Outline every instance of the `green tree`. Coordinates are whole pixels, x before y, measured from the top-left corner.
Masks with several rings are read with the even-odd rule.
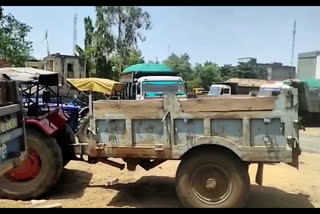
[[[207,61],[202,65],[204,66],[200,66],[199,71],[198,71],[202,87],[208,90],[212,84],[217,82],[221,82],[222,80],[220,73],[220,69],[218,65],[212,62]]]
[[[141,53],[137,47],[137,42],[139,39],[144,42],[145,38],[141,31],[151,29],[150,15],[139,7],[127,6],[98,6],[96,9],[96,21],[94,27],[89,16],[84,20],[85,26],[85,50],[83,51],[86,56],[87,64],[89,60],[89,68],[91,76],[117,79],[120,73],[124,68],[125,66],[130,65],[133,61],[141,62]]]
[[[257,79],[258,77],[257,73],[254,67],[249,64],[250,63],[240,62],[234,69],[231,75],[231,77],[244,78],[250,78]]]
[[[94,75],[95,71],[94,55],[95,51],[93,44],[93,37],[94,29],[91,18],[89,16],[84,18],[85,33],[84,44],[84,48],[83,50],[80,46],[76,46],[77,55],[80,57],[85,59],[86,61],[86,76],[88,77]]]
[[[117,56],[118,70],[117,69],[118,76],[126,65],[130,57],[130,53],[133,49],[137,49],[137,43],[138,39],[144,42],[146,38],[141,32],[141,30],[151,30],[151,24],[150,17],[149,13],[145,12],[141,8],[133,6],[105,6],[104,9],[105,16],[114,28],[116,32],[114,36],[115,50]]]
[[[141,51],[136,49],[131,49],[129,52],[129,54],[124,62],[125,64],[124,63],[123,67],[127,67],[136,64],[145,63],[144,58],[142,55]],[[118,55],[114,55],[112,59],[112,68],[114,75],[113,79],[118,81],[119,75],[118,71],[120,70],[119,66],[121,63],[121,59]]]
[[[257,75],[258,79],[267,79],[267,69],[264,67],[257,66],[255,70],[255,71]]]
[[[200,75],[202,67],[202,65],[198,63],[197,63],[193,69],[191,77],[191,79],[188,83],[188,88],[190,91],[194,88],[199,88],[203,87],[201,81]]]
[[[133,6],[107,6],[103,7],[106,18],[111,25],[115,27],[116,31],[115,40],[116,50],[120,57],[124,59],[129,56],[129,53],[132,48],[137,48],[137,42],[139,38],[143,42],[146,38],[141,32],[140,30],[151,30],[151,25],[150,16],[148,12],[143,11],[141,8]]]
[[[230,79],[231,76],[233,71],[234,71],[234,66],[233,66],[229,64],[225,64],[227,65],[222,65],[224,66],[220,67],[220,73],[222,81],[226,81],[226,80]]]
[[[180,57],[177,55],[173,53],[167,58],[167,59],[162,62],[165,64],[175,71],[179,73],[179,74],[184,80],[185,81],[189,82],[192,78],[192,74],[193,72],[191,64],[189,61],[190,59],[189,55],[186,53],[182,54]]]
[[[96,6],[96,15],[95,30],[93,34],[93,55],[95,66],[95,73],[92,73],[92,76],[107,78],[112,78],[113,74],[112,69],[111,59],[111,55],[114,49],[114,37],[111,31],[111,24],[105,16],[104,12],[104,8],[100,6]]]
[[[0,58],[7,60],[14,66],[23,66],[25,61],[30,58],[30,53],[32,50],[32,42],[26,40],[27,34],[31,31],[31,27],[26,24],[19,21],[11,14],[4,15],[2,6],[0,8]]]

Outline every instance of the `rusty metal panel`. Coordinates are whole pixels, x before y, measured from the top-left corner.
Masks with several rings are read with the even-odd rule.
[[[146,120],[142,120],[136,119],[138,120],[132,120],[132,127],[133,145],[136,146],[153,146],[156,144],[166,144],[166,139],[164,133],[163,123],[159,120],[151,119]]]
[[[243,140],[243,132],[242,119],[214,119],[212,120],[211,121],[211,135],[213,136],[217,136],[225,138],[239,144],[241,144]]]
[[[274,118],[270,119],[251,119],[250,122],[250,132],[251,146],[261,146],[269,148],[285,147],[287,142],[286,138],[284,134],[284,123],[281,122],[280,118]]]
[[[202,119],[176,119],[174,120],[175,138],[175,144],[182,145],[180,144],[184,144],[193,139],[199,137],[204,136],[204,120]]]
[[[121,144],[126,144],[127,140],[126,131],[126,121],[122,119],[118,120],[111,120],[105,119],[107,120],[98,119],[100,120],[96,120],[97,139],[97,143],[104,143],[108,146],[114,147],[121,146]]]

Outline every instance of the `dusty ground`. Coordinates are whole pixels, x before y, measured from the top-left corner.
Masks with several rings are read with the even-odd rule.
[[[64,171],[60,180],[55,189],[42,198],[46,200],[42,205],[54,203],[61,203],[63,207],[174,207],[181,207],[175,192],[174,181],[174,177],[178,163],[175,161],[169,161],[147,172],[138,167],[136,172],[130,172],[126,170],[121,171],[115,168],[99,163],[95,165],[91,165],[86,163],[73,161],[69,163]],[[318,150],[320,143],[320,129],[309,129],[301,135],[301,141],[303,152],[300,158],[300,169],[298,170],[285,164],[273,165],[269,165],[265,166],[264,180],[264,186],[260,187],[254,184],[256,165],[252,165],[249,170],[252,184],[247,207],[302,207],[310,208],[315,207],[320,207],[320,153]],[[32,207],[40,205],[33,205],[30,201],[17,201],[0,199],[0,207]],[[106,186],[107,182],[115,179],[119,177],[119,183],[111,186]],[[302,142],[306,142],[305,146]]]

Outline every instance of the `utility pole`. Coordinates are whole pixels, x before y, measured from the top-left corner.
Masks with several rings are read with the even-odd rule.
[[[296,19],[294,22],[293,30],[292,45],[291,61],[292,73],[294,72],[293,63],[294,54],[295,42],[296,26]],[[290,79],[292,78],[291,73],[289,75]]]
[[[73,39],[73,54],[76,55],[76,51],[77,39],[77,13],[76,11],[74,18],[74,24]]]
[[[49,57],[50,53],[49,48],[48,35],[48,31],[46,30],[45,34],[45,38],[44,39],[46,40],[47,44],[47,54]]]

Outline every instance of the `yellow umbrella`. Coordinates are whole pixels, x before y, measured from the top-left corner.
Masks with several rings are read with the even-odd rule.
[[[100,92],[104,94],[111,95],[115,92],[119,92],[123,90],[125,88],[125,84],[117,82],[112,80],[100,78],[82,78],[80,79],[66,79],[69,83],[80,91]]]

